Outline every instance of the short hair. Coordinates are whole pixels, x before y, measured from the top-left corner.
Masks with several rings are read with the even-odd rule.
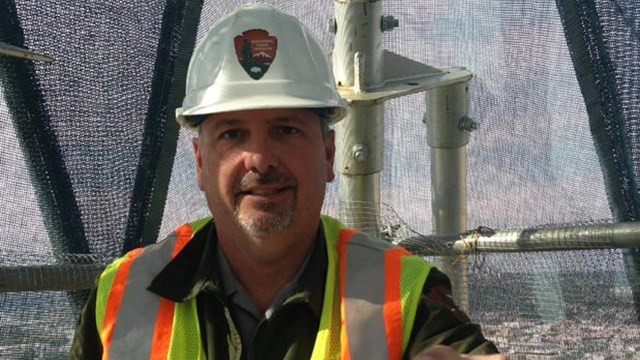
[[[330,120],[326,113],[322,113],[317,111],[314,111],[319,117],[323,141],[327,142],[326,141],[332,129],[330,125]],[[201,135],[201,125],[204,120],[209,116],[207,115],[196,115],[188,118],[187,117],[187,121],[191,121],[194,126],[196,127],[198,136],[199,138]]]

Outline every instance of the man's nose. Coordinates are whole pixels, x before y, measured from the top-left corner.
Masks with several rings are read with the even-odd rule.
[[[270,168],[273,169],[277,168],[278,164],[278,158],[275,152],[274,144],[266,137],[261,137],[259,138],[253,138],[248,145],[247,149],[245,151],[245,168],[251,172],[260,173],[266,173]]]

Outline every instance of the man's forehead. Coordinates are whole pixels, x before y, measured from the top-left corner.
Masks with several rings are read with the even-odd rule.
[[[313,120],[318,120],[318,115],[313,111],[306,109],[266,109],[262,110],[249,110],[212,114],[207,117],[206,122],[216,126],[239,125],[243,123],[260,121],[269,123],[270,122],[276,123],[287,122],[306,122],[313,123]]]

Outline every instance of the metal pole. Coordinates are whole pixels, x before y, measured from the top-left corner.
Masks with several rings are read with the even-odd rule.
[[[525,229],[496,231],[491,234],[475,234],[471,232],[469,236],[459,237],[452,247],[457,252],[515,252],[538,251],[551,251],[597,249],[631,248],[640,247],[640,222],[628,222],[626,223],[581,225],[575,226]]]
[[[380,176],[383,160],[383,99],[351,106],[348,116],[336,126],[336,135],[337,153],[336,160],[337,170],[340,174],[340,215],[348,226],[362,230],[376,237],[380,237]],[[335,24],[336,36],[333,63],[334,74],[339,88],[351,88],[354,92],[359,93],[378,88],[384,84],[383,62],[381,0],[335,0]]]
[[[574,225],[570,226],[497,230],[482,227],[477,229],[456,234],[417,236],[402,240],[398,244],[406,248],[416,255],[425,256],[455,255],[485,253],[516,253],[550,251],[588,250],[611,249],[627,249],[640,247],[640,222],[627,222],[623,223]]]
[[[96,277],[104,270],[105,265],[93,264],[76,264],[74,265],[56,265],[32,266],[0,267],[0,293],[11,292],[38,291],[60,291],[89,289],[95,286]]]
[[[466,149],[469,139],[469,131],[461,129],[461,121],[468,119],[469,96],[467,81],[432,89],[426,93],[427,111],[425,115],[425,120],[430,151],[432,191],[432,212],[434,228],[437,235],[442,235],[460,233],[467,230],[467,164]],[[441,268],[451,279],[454,297],[461,308],[469,310],[469,296],[467,283],[468,277],[468,267],[466,261],[457,257],[444,257]]]
[[[612,249],[619,248],[623,249],[640,247],[640,222],[609,224],[594,224],[560,227],[495,230],[485,228],[461,233],[441,235],[417,236],[403,240],[399,244],[417,255],[426,256],[442,255],[453,256],[469,253],[502,253],[544,251],[555,251]],[[0,267],[0,293],[28,291],[55,291],[88,289],[94,286],[95,279],[102,271],[105,265],[97,264],[67,264],[60,265]],[[106,259],[91,259],[97,263],[103,263]]]

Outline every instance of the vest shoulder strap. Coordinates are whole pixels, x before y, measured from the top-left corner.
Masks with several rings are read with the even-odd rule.
[[[344,227],[336,220],[329,218],[323,218],[323,222],[329,255],[329,269],[322,317],[331,315],[332,319],[321,319],[320,332],[317,341],[324,341],[314,349],[314,359],[325,358],[336,358],[337,353],[343,359],[380,358],[383,353],[390,359],[400,359],[408,343],[415,315],[424,283],[432,266],[422,259],[414,256],[404,249]],[[336,307],[336,301],[326,296],[339,297],[339,311]],[[334,339],[340,339],[339,346]]]
[[[175,320],[182,324],[197,328],[198,324],[194,300],[177,304],[146,290],[152,280],[183,248],[206,222],[200,221],[193,224],[183,225],[162,241],[144,248],[134,250],[110,265],[102,274],[99,282],[96,306],[96,316],[98,329],[103,346],[104,358],[123,359],[134,359],[149,358],[163,354],[160,358],[167,358],[173,344],[179,346],[174,340],[180,339],[180,332],[174,333],[173,329]],[[196,342],[200,343],[199,335]]]

